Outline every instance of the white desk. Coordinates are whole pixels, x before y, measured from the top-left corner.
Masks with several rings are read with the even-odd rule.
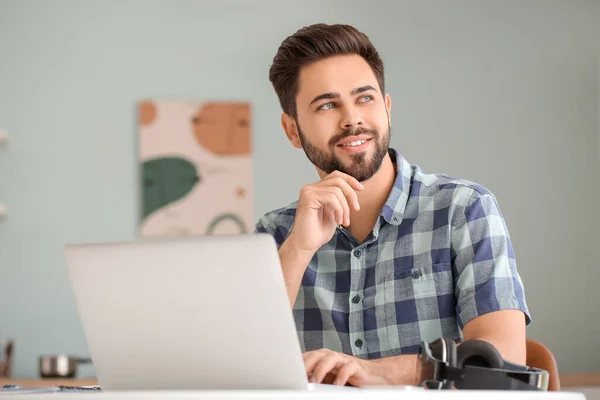
[[[584,394],[587,400],[600,400],[600,385],[596,386],[589,386],[573,387],[569,387],[567,390],[574,392],[579,392]]]
[[[350,400],[355,399],[392,400],[497,400],[583,400],[587,398],[581,393],[569,392],[500,391],[472,391],[464,390],[434,391],[405,391],[397,390],[365,389],[363,390],[333,392],[335,391],[311,392],[285,391],[136,391],[126,392],[122,391],[114,392],[62,393],[40,394],[34,395],[20,394],[10,398],[29,400],[45,399],[60,400],[77,400],[81,399],[110,400],[122,399],[127,400],[142,399],[156,400],[160,399],[187,400],[247,400],[277,399],[296,400]]]

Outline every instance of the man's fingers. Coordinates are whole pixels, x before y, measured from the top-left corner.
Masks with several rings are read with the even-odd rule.
[[[348,199],[346,198],[342,189],[338,187],[333,186],[324,188],[322,188],[334,194],[337,198],[343,210],[343,221],[338,224],[342,225],[347,226],[350,224],[350,208],[348,203]]]
[[[364,187],[357,179],[349,175],[350,174],[343,173],[339,171],[335,171],[330,174],[323,179],[325,179],[338,177],[341,178],[347,182],[350,186],[356,190],[362,190]]]
[[[329,372],[322,381],[321,383],[323,384],[327,384],[332,385],[336,377],[335,372],[336,371],[331,371],[333,372]]]
[[[351,210],[358,211],[360,208],[357,191],[362,190],[363,186],[354,178],[349,175],[336,171],[318,182],[307,186],[303,187],[300,194],[300,200],[304,199],[303,203],[315,210],[323,208],[328,208],[333,212],[336,225],[350,226],[350,214]]]
[[[342,211],[337,211],[331,208],[327,207],[323,209],[323,217],[324,221],[330,220],[335,221],[336,226],[337,225],[342,225],[344,222],[344,215]]]
[[[356,190],[346,181],[340,177],[332,177],[330,178],[326,178],[318,184],[321,186],[325,186],[336,187],[340,188],[348,203],[354,210],[359,211],[360,207],[358,200],[358,196]]]
[[[338,225],[340,225],[344,223],[346,212],[343,204],[335,193],[331,191],[322,191],[320,192],[316,192],[313,194],[314,206],[316,209],[323,208],[325,213],[329,209],[335,213],[335,220]]]
[[[319,361],[319,360],[325,356],[325,354],[319,351],[309,351],[311,352],[304,353],[303,356],[305,368],[305,370],[308,376],[312,372]]]
[[[344,196],[340,188],[329,186],[325,187],[313,188],[312,191],[306,194],[308,197],[312,208],[316,209],[325,208],[334,211],[336,224],[341,225],[349,225],[350,217],[350,212],[347,200]]]
[[[321,383],[327,374],[333,370],[340,367],[348,361],[336,353],[332,353],[327,356],[322,358],[321,358],[319,362],[314,369],[311,376],[310,381],[314,383]]]
[[[356,362],[348,362],[342,366],[337,373],[336,378],[332,384],[341,386],[346,384],[350,378],[360,370],[360,365]]]

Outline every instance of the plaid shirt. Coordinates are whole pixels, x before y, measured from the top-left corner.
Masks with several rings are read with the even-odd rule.
[[[518,309],[524,312],[527,325],[531,321],[525,298],[522,282],[517,270],[511,240],[496,199],[487,189],[474,183],[440,174],[425,174],[417,165],[411,165],[396,151],[391,149],[390,154],[397,168],[395,183],[372,231],[361,244],[344,227],[339,227],[330,241],[318,250],[307,267],[293,310],[297,330],[303,351],[325,348],[368,359],[411,353],[416,353],[422,340],[430,342],[440,337],[461,341],[463,325],[482,314],[505,309]],[[257,222],[256,231],[272,234],[278,246],[284,242],[293,226],[297,202],[286,207],[267,213]]]

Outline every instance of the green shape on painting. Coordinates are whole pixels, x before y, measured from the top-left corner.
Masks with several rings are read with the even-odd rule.
[[[166,157],[153,159],[146,161],[142,164],[143,172],[142,188],[143,196],[143,212],[142,219],[159,209],[182,198],[190,192],[196,184],[200,183],[200,179],[197,169],[192,163],[185,159],[177,157]]]
[[[217,225],[223,221],[230,220],[237,224],[240,229],[241,234],[247,233],[247,229],[244,223],[241,218],[234,214],[231,213],[227,214],[222,214],[213,219],[209,225],[206,232],[207,235],[212,235]]]

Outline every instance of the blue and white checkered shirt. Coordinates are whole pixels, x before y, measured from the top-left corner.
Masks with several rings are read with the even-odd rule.
[[[496,199],[487,189],[474,183],[440,174],[425,174],[418,166],[409,164],[396,150],[389,150],[397,169],[397,176],[392,190],[371,233],[361,244],[344,227],[339,227],[330,241],[318,250],[307,267],[293,310],[296,326],[303,351],[325,348],[367,359],[403,354],[416,353],[422,340],[430,342],[440,337],[461,341],[464,325],[482,314],[505,309],[517,309],[524,312],[527,325],[531,321],[509,234]],[[270,233],[280,247],[293,227],[297,202],[288,206],[268,213],[257,222],[256,231]]]

